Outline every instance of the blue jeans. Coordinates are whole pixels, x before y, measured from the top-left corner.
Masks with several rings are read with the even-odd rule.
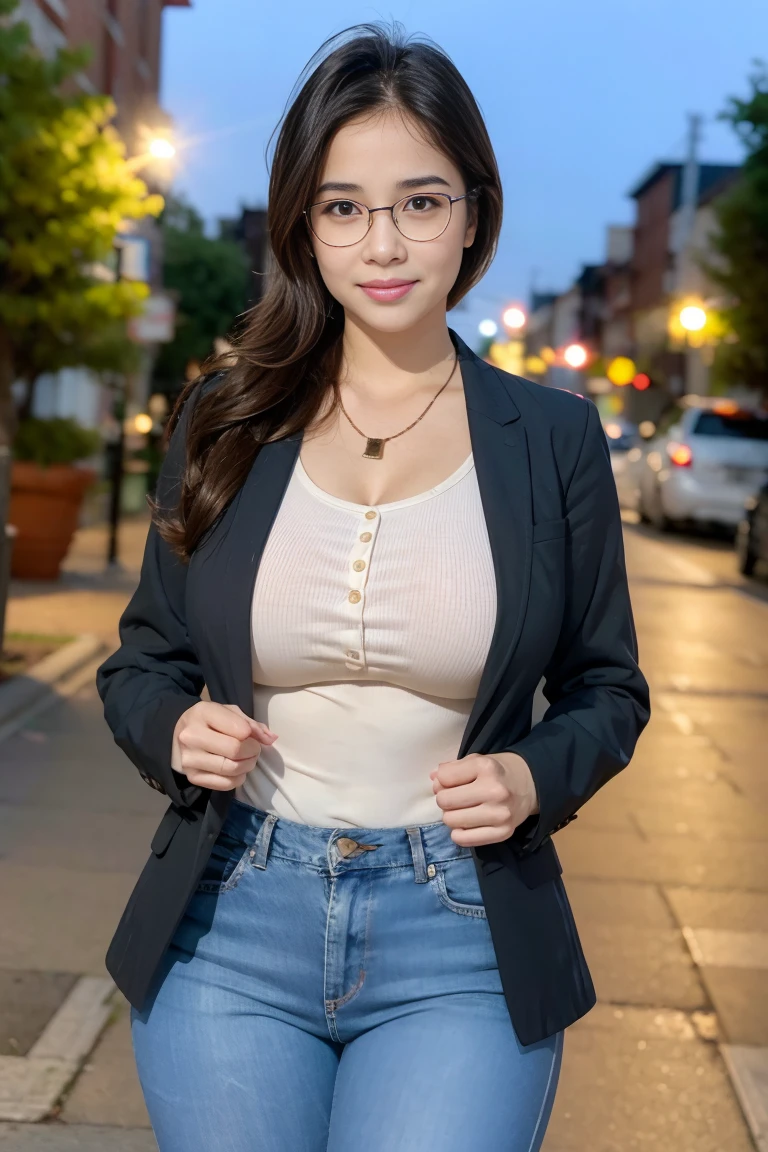
[[[517,1040],[506,1005],[471,852],[455,844],[443,822],[409,828],[335,829],[297,824],[235,801],[141,1013],[131,1009],[132,1037],[140,1082],[161,1152],[524,1152],[540,1149],[552,1107],[562,1058],[563,1032],[524,1048]]]

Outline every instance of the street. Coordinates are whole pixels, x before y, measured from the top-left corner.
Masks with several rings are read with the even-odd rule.
[[[662,536],[626,519],[625,538],[642,667],[651,684],[653,715],[629,767],[602,790],[556,838],[568,892],[598,992],[599,1005],[566,1033],[563,1072],[544,1152],[625,1152],[652,1147],[659,1152],[747,1152],[754,1147],[728,1066],[741,1085],[754,1049],[768,1052],[768,780],[765,751],[768,741],[768,584],[740,578],[729,545],[706,537]],[[24,1057],[79,976],[105,977],[103,955],[165,806],[112,743],[92,681],[92,668],[62,701],[33,718],[0,745],[0,1057]],[[54,1116],[42,1124],[0,1123],[0,1149],[141,1152],[155,1148],[132,1062],[125,1000],[118,1007]],[[7,619],[10,631],[97,632],[113,643],[119,611],[135,581],[145,525],[133,520],[123,534],[124,573],[102,576],[103,530],[82,529],[59,585],[14,585]]]

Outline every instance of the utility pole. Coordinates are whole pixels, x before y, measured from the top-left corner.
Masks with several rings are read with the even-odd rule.
[[[680,217],[676,249],[675,288],[677,297],[681,298],[691,292],[692,250],[700,182],[699,147],[701,136],[702,116],[696,113],[690,113],[689,119],[687,154],[682,174]],[[699,351],[692,347],[686,334],[684,357],[684,374],[683,389],[685,393],[695,390],[693,384],[698,375],[696,359]]]

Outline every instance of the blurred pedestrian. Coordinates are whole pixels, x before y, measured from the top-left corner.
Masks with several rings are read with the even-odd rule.
[[[132,1037],[141,1084],[161,1152],[468,1152],[530,1152],[541,1147],[556,1091],[565,1029],[594,1005],[595,994],[566,897],[552,834],[629,761],[649,714],[648,686],[638,666],[617,499],[598,411],[591,401],[511,376],[482,362],[447,325],[446,313],[478,282],[494,256],[503,200],[494,154],[477,104],[452,62],[434,44],[364,24],[325,44],[282,122],[270,175],[269,232],[275,262],[266,293],[226,361],[187,385],[178,404],[137,592],[121,620],[121,645],[97,674],[108,723],[146,782],[171,800],[109,950],[107,967],[132,1004]],[[532,696],[544,676],[549,710],[531,729]]]

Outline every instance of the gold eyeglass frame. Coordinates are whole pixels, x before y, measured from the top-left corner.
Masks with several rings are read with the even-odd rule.
[[[447,193],[433,192],[413,192],[399,200],[394,205],[371,208],[364,204],[349,198],[334,197],[327,200],[316,202],[303,211],[309,230],[316,239],[327,246],[336,247],[348,247],[361,242],[367,236],[373,221],[373,212],[387,211],[391,213],[393,223],[399,233],[412,242],[423,243],[432,242],[444,234],[451,222],[453,204],[458,201],[475,199],[481,191],[480,185],[459,196],[451,196]],[[310,215],[313,208],[329,203],[346,203],[353,204],[368,213],[368,223],[365,233],[358,239],[345,244],[332,244],[319,236],[312,226]],[[445,225],[437,235],[426,240],[415,240],[404,233],[400,228],[395,217],[395,209],[407,201],[420,196],[439,196],[449,202],[449,215]]]

